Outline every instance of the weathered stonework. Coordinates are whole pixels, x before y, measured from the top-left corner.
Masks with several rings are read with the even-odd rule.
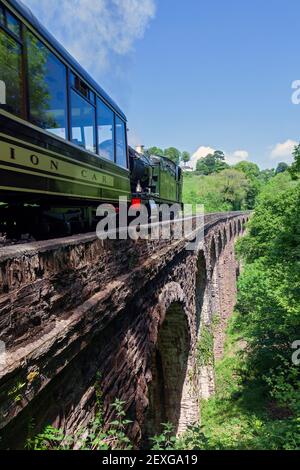
[[[199,368],[196,359],[197,345],[203,325],[211,325],[215,313],[220,318],[214,337],[215,358],[221,357],[223,350],[224,330],[235,303],[237,266],[234,255],[234,242],[241,233],[249,215],[240,213],[206,216],[205,238],[194,252],[185,250],[186,240],[126,241],[100,241],[93,235],[84,235],[8,248],[0,250],[0,340],[5,343],[7,349],[5,369],[0,370],[0,408],[1,446],[5,448],[21,447],[27,438],[29,423],[36,433],[50,423],[64,428],[69,434],[89,422],[95,412],[95,381],[100,372],[106,424],[113,418],[112,402],[116,397],[124,401],[128,417],[133,422],[127,431],[136,445],[160,429],[160,422],[171,421],[179,433],[199,418],[199,400],[209,396],[214,391],[214,372],[211,363]]]

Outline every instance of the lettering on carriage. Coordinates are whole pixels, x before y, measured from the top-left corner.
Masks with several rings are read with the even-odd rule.
[[[34,154],[33,153],[30,157],[30,159],[31,163],[35,166],[38,166],[39,164],[39,157]]]
[[[51,167],[52,171],[54,168],[57,172],[58,170],[58,162],[53,160],[51,160]]]
[[[85,169],[84,168],[81,172],[81,174],[82,178],[104,184],[109,184],[109,182],[107,180],[106,175],[101,174],[99,173],[91,172]]]
[[[47,170],[62,176],[72,174],[74,166],[72,163],[67,163],[68,167],[61,166],[59,160],[42,155],[27,152],[20,148],[16,147],[9,147],[7,156],[10,160],[19,161],[27,166],[32,165],[37,168],[41,168],[41,170]],[[80,170],[80,174],[81,178],[87,181],[92,181],[97,183],[106,185],[113,186],[114,182],[113,178],[99,172],[84,168]]]

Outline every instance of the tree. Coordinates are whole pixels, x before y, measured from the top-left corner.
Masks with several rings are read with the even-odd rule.
[[[223,198],[225,202],[230,204],[233,210],[240,210],[244,208],[246,200],[247,192],[249,188],[249,182],[243,173],[238,171],[234,169],[227,169],[218,174],[218,178],[221,179],[221,193],[223,194]]]
[[[196,166],[196,171],[203,175],[208,175],[214,172],[215,170],[215,160],[212,154],[208,154],[207,156],[203,158],[198,160]]]
[[[260,170],[257,164],[251,162],[245,161],[241,161],[233,167],[235,169],[244,173],[248,177],[258,177],[260,173]]]
[[[258,177],[258,180],[265,184],[271,180],[275,175],[275,169],[266,169],[261,171]]]
[[[184,166],[186,166],[186,165],[190,160],[191,157],[189,152],[185,151],[184,152],[183,150],[182,155],[181,157],[183,162],[184,162]]]
[[[277,174],[285,172],[287,169],[288,171],[289,166],[288,164],[284,162],[280,162],[277,167],[275,172],[276,174],[277,176]]]
[[[164,156],[168,158],[177,164],[179,163],[181,155],[181,152],[177,149],[175,147],[171,147],[164,150]]]
[[[299,178],[300,168],[300,144],[296,146],[293,152],[294,161],[289,170],[290,173],[293,179],[297,179]]]
[[[292,343],[299,340],[300,322],[300,232],[299,228],[300,208],[300,183],[291,180],[290,173],[286,171],[269,180],[259,197],[255,212],[249,223],[247,236],[239,242],[239,253],[244,259],[244,269],[239,284],[239,295],[237,309],[240,313],[238,329],[247,342],[247,366],[250,377],[260,377],[271,400],[283,409],[289,409],[289,425],[285,431],[292,437],[295,446],[299,446],[299,434],[297,430],[300,405],[300,369],[292,361]],[[281,436],[282,442],[286,442],[285,436]],[[294,441],[297,435],[298,444]]]
[[[232,168],[243,173],[246,177],[249,183],[245,200],[247,209],[254,209],[255,205],[256,199],[261,189],[262,182],[257,179],[260,173],[260,170],[257,164],[250,162],[246,161],[242,161],[237,164]]]
[[[161,148],[154,146],[152,147],[151,147],[147,149],[147,153],[150,155],[162,156],[164,155],[164,151]]]
[[[229,166],[225,161],[225,156],[223,152],[218,150],[213,153],[214,154],[209,154],[205,157],[197,161],[196,171],[203,175],[210,175],[210,174],[219,172],[227,168],[229,168]]]

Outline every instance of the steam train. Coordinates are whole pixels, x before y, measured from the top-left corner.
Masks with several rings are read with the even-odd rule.
[[[117,207],[120,195],[128,198],[128,204],[138,201],[147,205],[163,203],[182,203],[182,175],[180,167],[167,158],[140,153],[129,147],[127,141],[127,121],[125,115],[109,96],[38,21],[27,7],[17,0],[0,0],[0,233],[20,234],[30,233],[37,237],[54,234],[67,234],[92,229],[96,223],[96,209],[99,204],[105,202]]]

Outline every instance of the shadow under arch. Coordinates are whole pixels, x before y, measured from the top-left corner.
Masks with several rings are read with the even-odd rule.
[[[198,337],[200,326],[202,319],[207,322],[208,312],[207,286],[207,269],[205,256],[203,251],[201,250],[198,255],[197,263],[196,284],[195,300],[196,308],[196,333]]]
[[[234,237],[238,236],[237,235],[237,225],[236,220],[234,220],[233,224],[234,230],[233,228],[234,232]]]
[[[230,240],[231,240],[233,236],[233,231],[232,224],[230,221],[229,226],[229,236]]]
[[[223,233],[223,247],[225,248],[227,244],[228,241],[227,236],[227,232],[225,227],[224,226]]]
[[[182,303],[176,301],[169,306],[166,312],[165,318],[160,328],[151,363],[152,380],[148,386],[148,392],[149,404],[145,419],[143,447],[148,447],[150,437],[163,432],[162,423],[170,422],[173,426],[176,433],[180,430],[182,405],[187,399],[187,388],[185,385],[187,379],[188,363],[190,348],[190,336],[187,318]]]
[[[216,238],[212,237],[209,250],[210,260],[210,264],[212,268],[213,269],[216,263],[217,257],[216,244],[215,239]]]
[[[238,219],[238,234],[239,236],[242,232],[242,226],[241,221],[242,220]]]
[[[209,316],[211,317],[216,314],[218,314],[220,309],[219,294],[218,276],[217,255],[217,247],[216,242],[214,237],[212,237],[209,252],[209,278],[208,280],[210,284],[211,295],[210,304],[210,311]],[[219,231],[218,241],[221,237]]]
[[[220,254],[221,253],[223,249],[223,245],[222,236],[221,230],[219,230],[218,235],[218,254]]]

